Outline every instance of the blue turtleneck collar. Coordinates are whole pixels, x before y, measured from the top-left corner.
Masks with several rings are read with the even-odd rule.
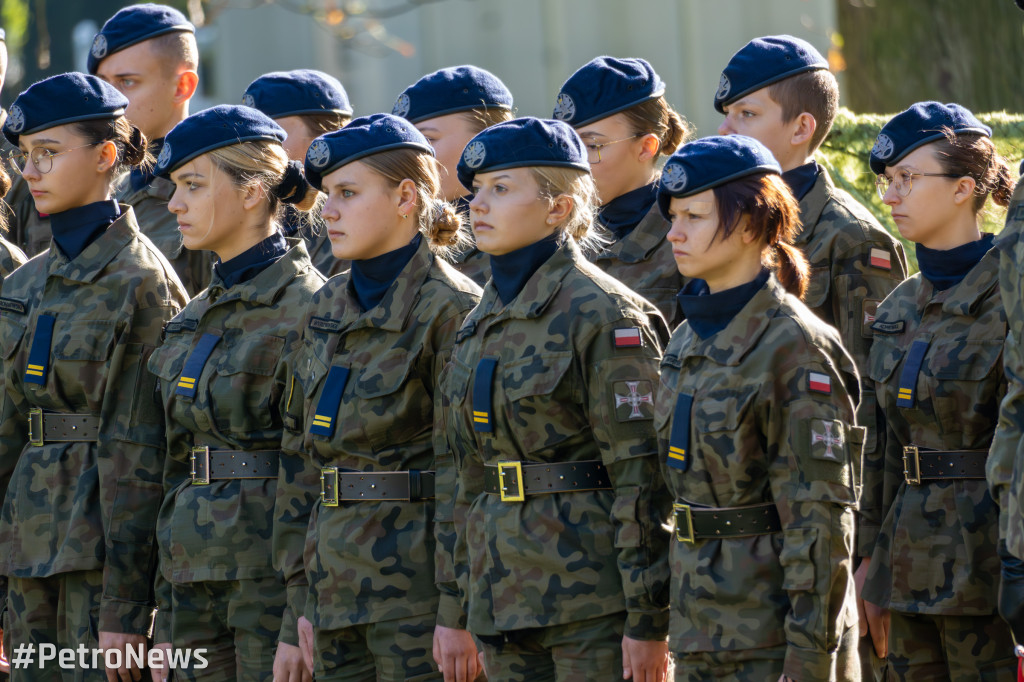
[[[755,279],[745,284],[713,294],[709,293],[708,285],[702,280],[691,280],[677,295],[677,300],[686,320],[700,338],[706,339],[723,330],[765,284],[769,280],[770,272],[763,268]]]
[[[490,256],[491,277],[502,303],[506,305],[516,298],[532,275],[558,250],[558,234],[557,232],[534,243],[503,255],[494,255]]]
[[[147,170],[139,168],[134,168],[130,171],[129,178],[132,193],[137,192],[152,183],[155,176],[153,167]],[[148,149],[154,159],[158,157],[163,146],[164,138],[158,138],[153,140],[148,140]]]
[[[289,248],[284,236],[276,231],[271,235],[237,256],[225,262],[217,262],[214,266],[215,271],[222,281],[226,289],[232,287],[237,284],[246,282],[252,279],[278,260],[287,252]]]
[[[597,222],[615,236],[616,240],[620,240],[630,233],[650,211],[657,199],[658,191],[658,183],[652,183],[625,193],[613,199],[601,207],[598,213]]]
[[[281,228],[282,233],[287,237],[291,237],[296,235],[302,225],[302,215],[293,206],[287,205],[284,208],[284,213]]]
[[[464,217],[468,220],[470,213],[470,203],[474,197],[473,193],[458,198],[451,202],[458,214]]]
[[[122,213],[116,200],[111,199],[88,204],[50,215],[50,222],[53,240],[69,260],[73,260],[88,246],[96,240]]]
[[[410,243],[397,249],[369,259],[351,261],[351,285],[358,302],[363,311],[371,310],[379,304],[387,291],[416,252],[423,236],[418,232]]]
[[[933,286],[935,290],[940,291],[950,288],[961,282],[968,273],[985,255],[992,247],[995,234],[983,233],[981,239],[947,250],[934,250],[916,243],[916,253],[921,273]]]
[[[810,163],[797,167],[783,173],[782,176],[783,181],[788,185],[793,195],[798,201],[802,200],[813,187],[821,170],[817,162],[812,160]]]

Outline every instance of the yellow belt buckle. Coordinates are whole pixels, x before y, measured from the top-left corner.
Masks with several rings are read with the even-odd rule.
[[[191,476],[193,485],[208,485],[210,482],[210,454],[209,447],[205,446],[196,446],[191,449]]]
[[[676,537],[678,541],[693,544],[695,541],[692,515],[690,505],[679,503],[673,503],[673,509],[676,525]],[[682,528],[681,519],[685,522],[685,530]]]
[[[917,446],[912,445],[903,447],[903,452],[904,474],[906,482],[911,485],[920,485],[921,481],[919,450]]]
[[[28,417],[28,435],[29,443],[34,446],[40,446],[44,445],[43,422],[43,410],[37,407],[29,408]]]
[[[322,506],[335,507],[339,506],[338,475],[338,467],[325,467],[321,469],[320,479],[321,489],[320,493]]]
[[[497,463],[498,471],[498,478],[500,498],[503,502],[521,502],[525,500],[522,466],[521,462],[517,461],[501,462]],[[513,488],[513,493],[508,492],[509,486],[506,484],[505,473],[508,470],[515,475],[515,485]]]

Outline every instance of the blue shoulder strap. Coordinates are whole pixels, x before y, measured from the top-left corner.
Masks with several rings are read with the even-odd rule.
[[[336,419],[350,372],[350,368],[341,366],[332,366],[324,382],[324,386],[314,414],[310,434],[324,436],[329,438],[333,435]]]

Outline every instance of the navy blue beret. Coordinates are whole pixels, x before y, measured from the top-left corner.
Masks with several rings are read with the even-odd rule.
[[[286,139],[286,133],[280,126],[262,112],[249,107],[234,105],[218,105],[190,116],[179,123],[167,134],[156,162],[154,174],[166,177],[178,167],[207,152],[220,148],[244,142],[262,140],[282,142]]]
[[[305,69],[267,73],[254,80],[246,89],[243,98],[243,104],[258,109],[271,118],[279,118],[288,116],[329,113],[335,113],[350,116],[352,111],[346,91],[337,79],[321,71]]]
[[[982,123],[967,109],[955,103],[945,104],[933,101],[917,103],[889,120],[878,135],[869,155],[869,163],[873,173],[882,174],[886,166],[896,164],[909,153],[925,144],[945,138],[945,129],[951,129],[955,134],[973,133],[991,137],[992,130]]]
[[[757,174],[782,174],[782,169],[768,148],[756,139],[741,135],[707,137],[685,144],[669,158],[662,172],[658,190],[658,205],[663,216],[667,219],[670,199],[690,196],[746,176]]]
[[[721,75],[719,86],[714,99],[714,107],[721,113],[725,113],[724,107],[752,92],[800,73],[817,70],[828,70],[829,65],[826,59],[807,41],[787,35],[780,35],[754,39],[734,54]]]
[[[101,61],[108,56],[143,41],[173,32],[195,32],[195,27],[181,12],[165,5],[146,3],[125,7],[113,15],[104,25],[93,41],[88,58],[87,66],[89,73],[95,74]]]
[[[400,94],[393,107],[392,114],[402,117],[415,124],[428,119],[448,114],[477,109],[503,109],[511,111],[513,104],[512,94],[501,80],[486,70],[470,65],[464,65],[439,70],[424,76]]]
[[[398,149],[412,149],[434,154],[433,149],[424,136],[407,120],[388,114],[381,113],[355,119],[342,129],[325,134],[315,139],[308,148],[304,164],[306,177],[309,183],[318,189],[322,189],[322,178],[341,167],[365,157],[387,151]]]
[[[547,166],[574,168],[589,172],[590,168],[584,144],[573,128],[563,121],[523,117],[492,126],[477,134],[466,146],[457,167],[458,180],[467,188],[472,189],[472,182],[475,174],[517,167]]]
[[[76,72],[70,72],[50,77],[32,85],[18,96],[8,113],[2,132],[12,144],[17,146],[20,135],[32,133],[64,124],[80,121],[117,118],[124,115],[129,100],[115,88],[97,77]]]
[[[638,58],[620,59],[603,55],[587,63],[566,80],[559,92],[553,114],[553,118],[564,121],[577,128],[664,95],[665,85],[648,61]]]

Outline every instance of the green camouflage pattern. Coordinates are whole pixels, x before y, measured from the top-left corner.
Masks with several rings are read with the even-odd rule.
[[[300,218],[293,206],[285,206],[284,217],[284,223],[296,232],[290,236],[301,237],[304,241],[306,249],[312,263],[325,277],[329,278],[349,270],[351,266],[351,261],[344,259],[339,259],[334,256],[326,224],[317,209]]]
[[[931,682],[938,680],[953,682],[1017,682],[1017,659],[1013,654],[1013,644],[1008,627],[997,617],[891,613],[889,644],[889,680],[896,682]]]
[[[864,429],[855,425],[855,409],[859,388],[857,370],[835,331],[784,290],[773,274],[726,328],[703,340],[685,322],[675,331],[662,360],[655,421],[666,481],[677,502],[706,507],[738,507],[774,502],[781,520],[782,532],[727,539],[699,539],[694,543],[672,541],[672,612],[669,648],[677,654],[758,649],[786,645],[783,672],[796,680],[826,680],[836,666],[856,665],[836,658],[840,639],[857,624],[853,577],[854,516],[858,499]],[[693,395],[688,445],[689,470],[668,466],[668,446],[678,395]],[[828,393],[811,390],[811,372],[827,378]]]
[[[1000,288],[1009,330],[1004,347],[1004,369],[1008,384],[1006,394],[1000,407],[998,426],[991,447],[987,473],[991,493],[1000,506],[1000,539],[1006,542],[1007,548],[1015,557],[1024,558],[1024,275],[1024,181],[1019,181],[1012,196],[1004,228],[996,237],[995,245],[999,253],[999,268]]]
[[[211,252],[185,249],[178,227],[177,216],[168,210],[168,203],[174,194],[175,186],[168,178],[154,177],[150,183],[136,191],[132,190],[130,173],[125,173],[115,183],[114,194],[119,202],[126,203],[133,207],[142,230],[165,256],[174,269],[190,297],[195,297],[210,283],[212,271]]]
[[[803,227],[794,244],[803,250],[810,266],[810,281],[803,301],[818,316],[838,330],[844,347],[854,359],[861,377],[867,375],[867,362],[873,336],[870,327],[874,320],[875,308],[907,275],[907,260],[902,244],[888,233],[867,209],[846,192],[836,187],[827,170],[822,169],[813,187],[800,202],[800,216]],[[881,486],[881,458],[875,426],[876,401],[873,386],[863,381],[857,421],[868,429],[865,444],[863,485],[867,488]],[[882,519],[860,516],[858,520],[858,556],[870,556]],[[874,266],[871,262],[872,248],[888,254],[890,269]]]
[[[431,253],[425,238],[376,307],[363,312],[352,290],[349,273],[333,277],[312,297],[302,328],[302,347],[290,358],[284,371],[290,386],[283,410],[287,428],[282,448],[291,455],[281,467],[274,530],[274,558],[288,585],[289,607],[282,633],[293,627],[298,616],[305,615],[318,631],[337,631],[356,626],[422,616],[437,611],[438,592],[434,584],[434,501],[371,501],[343,503],[334,508],[318,504],[321,466],[336,466],[343,470],[383,472],[436,469],[432,430],[435,388],[440,370],[448,360],[457,328],[478,299],[478,287]],[[348,367],[350,372],[337,412],[326,412],[334,424],[333,436],[314,435],[310,432],[331,367]]]
[[[164,458],[164,421],[155,396],[155,379],[144,366],[159,341],[163,325],[183,307],[188,298],[164,256],[140,233],[132,208],[121,204],[122,216],[71,262],[56,248],[36,257],[10,275],[2,285],[5,308],[0,317],[0,352],[4,390],[0,407],[0,486],[7,494],[0,517],[0,574],[15,577],[47,577],[73,571],[103,570],[104,591],[99,610],[99,629],[114,632],[147,633],[153,604],[152,585],[156,562],[154,534],[161,496]],[[99,442],[49,442],[39,447],[28,443],[26,412],[33,407],[55,412],[90,414],[99,417]],[[40,313],[56,316],[45,385],[24,382],[25,371]]]
[[[443,679],[432,656],[434,625],[433,613],[410,617],[351,626],[340,630],[316,630],[314,636],[315,656],[314,675],[317,682],[439,682]]]
[[[205,650],[202,661],[191,655],[188,665],[175,668],[172,679],[178,682],[185,680],[200,682],[211,680],[231,680],[235,682],[272,682],[273,666],[282,614],[285,604],[285,594],[280,579],[275,575],[261,578],[177,584],[172,585],[170,607],[174,614],[171,638],[159,640],[154,636],[154,643],[172,641],[176,650]]]
[[[475,241],[459,250],[453,255],[452,266],[459,272],[470,279],[481,288],[485,286],[490,277],[490,256],[476,248]],[[473,239],[472,233],[468,238]]]
[[[488,682],[587,682],[617,679],[623,666],[622,642],[625,617],[620,613],[566,624],[512,631],[503,636],[487,638],[481,646]]]
[[[11,577],[7,603],[4,608],[2,626],[4,651],[9,655],[20,644],[35,644],[35,653],[30,665],[18,669],[13,664],[11,678],[17,682],[107,682],[103,658],[98,659],[96,668],[92,667],[92,651],[98,648],[98,625],[96,614],[100,604],[103,587],[103,572],[99,570],[85,570],[38,578]],[[89,652],[85,659],[86,666],[82,667],[77,653],[73,669],[62,670],[57,659],[42,663],[39,645],[54,645],[58,651],[63,648],[77,649],[81,645]]]
[[[999,403],[1007,388],[1000,358],[1006,333],[1006,319],[999,288],[997,252],[993,249],[957,285],[939,292],[918,272],[903,283],[879,306],[874,345],[870,357],[869,379],[875,384],[883,420],[884,482],[880,498],[866,489],[862,502],[864,514],[883,519],[863,595],[865,599],[894,611],[965,616],[995,615],[1000,563],[997,553],[998,508],[990,495],[985,480],[937,480],[911,486],[904,481],[903,447],[909,445],[938,450],[988,449],[995,429]],[[930,341],[915,386],[914,406],[899,407],[897,400],[907,353],[917,340]]]
[[[646,641],[665,637],[668,623],[668,536],[664,526],[671,502],[658,473],[652,404],[657,368],[667,329],[657,308],[587,261],[572,241],[565,243],[537,270],[514,300],[504,306],[491,282],[457,335],[453,359],[442,381],[447,437],[458,472],[455,525],[458,534],[455,549],[456,583],[443,580],[439,624],[466,628],[478,635],[560,625],[626,612],[625,634]],[[614,489],[532,495],[523,502],[506,502],[483,491],[483,467],[505,461],[564,463],[597,459],[604,464]],[[492,433],[475,432],[472,395],[479,361],[484,357],[498,358],[492,390]],[[641,346],[615,347],[615,330],[634,329]],[[633,409],[616,398],[631,394],[626,382],[635,382],[636,393],[647,398]]]
[[[216,581],[245,581],[277,577],[271,558],[277,478],[213,480],[209,485],[192,485],[190,451],[195,444],[223,450],[280,450],[284,423],[278,408],[287,385],[277,377],[279,363],[299,345],[305,306],[326,279],[311,264],[301,239],[290,239],[288,252],[250,280],[227,288],[216,273],[208,289],[192,300],[165,328],[164,343],[149,359],[149,370],[158,378],[166,417],[167,455],[163,473],[163,500],[157,526],[160,555],[157,632],[165,634],[167,616],[177,622],[178,612],[168,612],[170,584]],[[175,394],[185,361],[198,341],[206,332],[222,336],[196,380],[196,395],[193,401]],[[277,582],[283,603],[284,585]]]
[[[610,244],[589,259],[600,268],[655,305],[669,325],[669,329],[674,329],[682,320],[682,314],[675,297],[688,280],[679,273],[667,235],[672,225],[661,216],[659,209],[656,204],[633,230],[623,238]]]
[[[16,269],[28,261],[27,257],[20,248],[2,237],[0,237],[0,284]]]

